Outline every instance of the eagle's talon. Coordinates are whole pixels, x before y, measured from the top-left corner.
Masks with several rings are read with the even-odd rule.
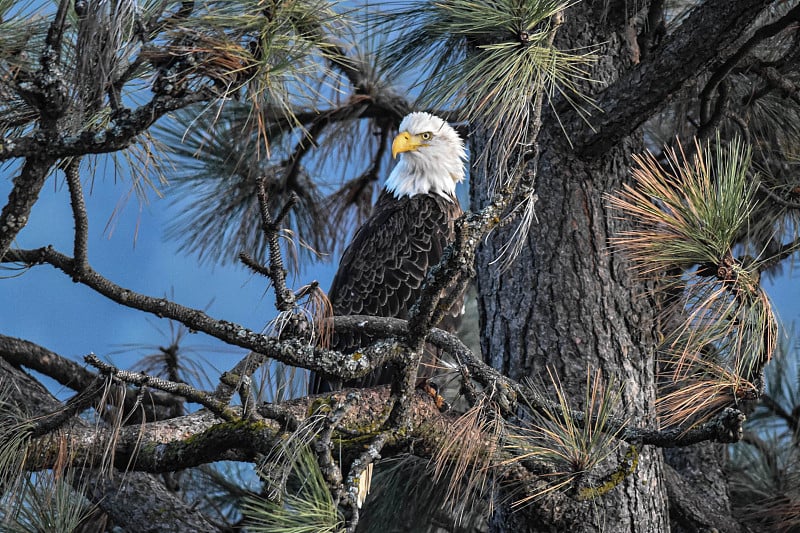
[[[433,398],[435,405],[440,412],[444,412],[450,409],[449,403],[439,393],[439,389],[438,384],[427,379],[424,379],[417,387]]]

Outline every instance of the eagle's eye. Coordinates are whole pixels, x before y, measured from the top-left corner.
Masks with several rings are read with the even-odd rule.
[[[431,139],[432,137],[432,133],[430,132],[424,132],[420,134],[420,138],[423,140],[427,141]]]

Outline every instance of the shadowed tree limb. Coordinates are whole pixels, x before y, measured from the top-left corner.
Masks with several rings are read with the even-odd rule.
[[[666,37],[658,50],[607,88],[592,97],[603,112],[593,117],[590,126],[573,110],[566,109],[558,113],[563,117],[566,131],[570,132],[570,139],[576,149],[585,155],[595,157],[605,153],[635,130],[683,88],[685,81],[708,67],[714,61],[724,60],[736,53],[731,48],[760,13],[773,2],[769,0],[748,0],[733,2],[726,0],[707,0],[694,9],[677,29]]]
[[[125,524],[125,530],[134,533],[146,533],[154,530],[163,531],[218,531],[201,513],[181,499],[176,493],[169,491],[157,477],[147,473],[135,472],[109,477],[108,472],[93,472],[85,476],[87,497],[109,516],[114,523]],[[25,411],[33,417],[58,411],[62,406],[41,384],[29,375],[0,358],[0,383],[13,383],[6,390],[6,400]],[[79,417],[72,417],[69,424],[62,431],[76,431],[89,433],[97,430]],[[56,453],[60,441],[59,432],[42,437],[39,441]],[[106,448],[94,449],[96,461]],[[124,495],[122,504],[119,495]],[[74,463],[80,467],[84,465]]]
[[[93,383],[97,375],[73,361],[32,342],[0,334],[0,356],[14,366],[22,366],[43,374],[53,379],[59,383],[75,391],[80,391],[85,389]],[[143,404],[146,409],[150,406],[172,408],[182,403],[179,397],[158,391],[147,390],[143,399]],[[112,396],[119,392],[125,400],[123,406],[127,412],[134,407],[136,393],[132,388],[124,391],[114,391],[120,384],[112,384]],[[153,417],[158,416],[153,412]]]
[[[209,93],[203,90],[178,97],[157,95],[149,102],[128,113],[119,115],[106,129],[99,131],[86,130],[73,135],[59,135],[50,140],[39,132],[17,138],[0,141],[0,161],[18,158],[48,158],[54,160],[59,158],[116,152],[127,148],[136,142],[139,135],[149,129],[158,119],[171,112],[185,107],[191,104],[206,101],[213,96]]]
[[[711,96],[722,82],[733,70],[740,61],[759,44],[776,35],[800,19],[800,6],[796,6],[785,15],[775,22],[761,27],[732,55],[719,67],[715,69],[700,95],[701,103],[701,132],[697,136],[704,137],[712,130],[712,113],[710,109]]]

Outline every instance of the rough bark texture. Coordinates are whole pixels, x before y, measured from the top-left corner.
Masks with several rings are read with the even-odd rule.
[[[106,514],[112,524],[123,524],[128,533],[148,533],[166,531],[195,531],[199,532],[218,531],[218,528],[209,523],[203,515],[184,502],[176,493],[170,491],[156,475],[138,472],[117,472],[112,476],[84,471],[88,498]],[[52,412],[62,406],[38,381],[22,370],[11,365],[4,359],[0,357],[0,386],[6,395],[6,400],[12,405],[23,406],[29,415],[34,416]],[[74,423],[76,427],[88,427],[89,423],[77,418]],[[52,437],[57,441],[60,435]]]
[[[625,258],[613,253],[607,242],[626,222],[613,218],[603,198],[629,179],[631,155],[644,149],[639,127],[672,97],[724,64],[749,37],[748,27],[769,2],[757,0],[723,2],[711,1],[702,3],[656,50],[639,51],[634,15],[628,2],[581,2],[570,7],[556,39],[559,49],[577,49],[603,42],[590,76],[603,84],[583,88],[587,94],[594,95],[603,112],[589,120],[594,130],[562,105],[562,121],[575,146],[567,145],[556,117],[547,114],[538,142],[541,154],[537,170],[537,217],[523,250],[510,269],[501,275],[488,263],[496,258],[505,235],[501,232],[480,252],[477,284],[483,353],[490,364],[515,380],[527,377],[546,382],[546,368],[551,366],[577,402],[581,397],[588,366],[624,383],[623,400],[626,415],[643,424],[654,423],[656,325],[654,319],[657,309],[642,283],[631,278]],[[537,505],[515,515],[502,507],[492,520],[493,531],[695,531],[714,528],[724,531],[741,531],[741,526],[732,519],[719,446],[705,446],[666,453],[646,448],[635,473],[612,492],[591,504]],[[486,204],[486,176],[473,172],[472,201],[476,207]],[[486,144],[479,131],[471,136],[471,153],[481,155]],[[640,15],[646,16],[649,2],[636,3]]]
[[[478,277],[479,303],[484,333],[482,349],[492,365],[514,379],[547,380],[546,367],[552,367],[576,400],[580,400],[588,366],[623,383],[624,414],[646,423],[653,420],[655,391],[654,309],[641,284],[632,279],[624,258],[610,252],[608,240],[622,222],[610,216],[602,194],[615,190],[627,179],[632,154],[642,149],[640,135],[626,138],[600,157],[581,159],[567,144],[553,115],[549,115],[538,141],[541,157],[536,180],[538,221],[533,225],[525,247],[508,272],[499,276],[494,267],[481,268]],[[668,530],[668,509],[663,480],[663,462],[659,451],[645,450],[635,473],[600,501],[569,504],[565,507],[548,509],[545,504],[520,516],[495,516],[494,531],[621,531],[662,532]],[[601,18],[600,7],[582,3],[570,10],[559,34],[560,48],[573,48],[592,43],[605,42],[592,76],[611,84],[631,62],[631,55],[623,37],[624,21]],[[497,256],[503,234],[483,249],[480,265],[486,265]],[[481,206],[486,200],[482,193],[482,176],[477,176],[472,200]],[[474,138],[471,153],[481,153],[481,139]]]
[[[703,443],[690,448],[665,450],[665,477],[670,505],[670,524],[672,533],[693,533],[699,530],[716,530],[727,533],[738,533],[745,530],[732,516],[726,476],[722,464],[724,446],[716,443]]]

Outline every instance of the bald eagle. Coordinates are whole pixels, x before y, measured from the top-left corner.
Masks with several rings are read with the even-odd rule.
[[[425,112],[413,112],[404,117],[392,145],[392,156],[401,158],[390,174],[369,218],[355,233],[351,243],[345,250],[328,295],[335,315],[364,315],[406,318],[410,308],[418,298],[428,269],[439,262],[444,249],[454,236],[454,222],[463,213],[454,191],[457,184],[464,179],[465,147],[458,133],[443,119]],[[310,388],[311,393],[327,392],[346,386],[369,386],[391,382],[392,370],[386,368],[375,371],[364,379],[345,383],[332,383],[312,374]],[[372,340],[362,335],[351,334],[345,335],[334,332],[333,348],[347,352],[368,344]],[[426,375],[425,370],[420,368],[420,375]]]

